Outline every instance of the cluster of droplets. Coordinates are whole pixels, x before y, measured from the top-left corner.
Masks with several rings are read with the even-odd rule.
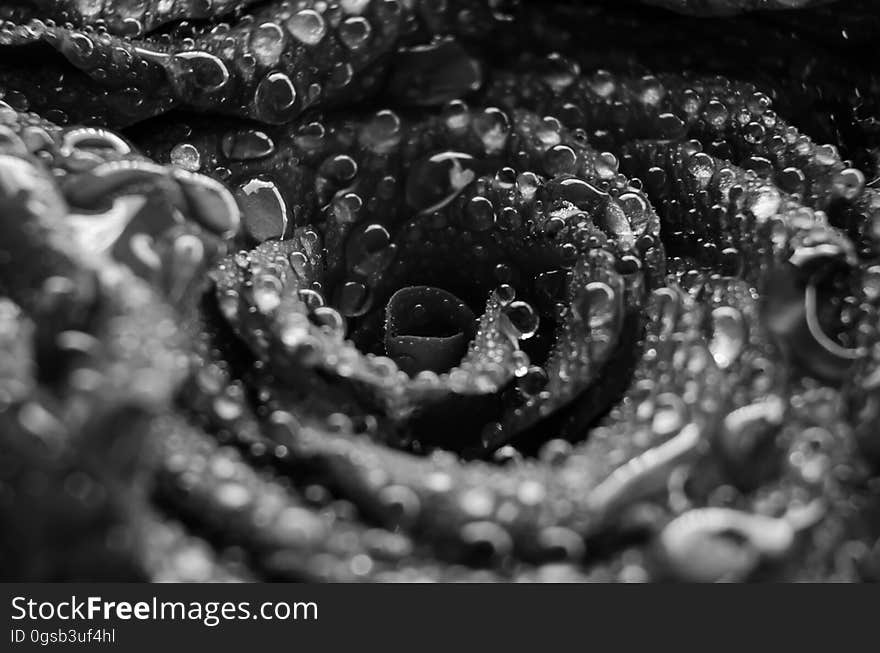
[[[744,84],[666,76],[622,78],[557,54],[530,62],[526,72],[500,71],[483,91],[482,68],[454,38],[405,49],[388,85],[401,103],[444,106],[426,119],[388,108],[365,116],[314,117],[274,130],[327,98],[354,97],[356,82],[370,83],[370,64],[411,17],[409,4],[393,2],[288,3],[207,28],[186,21],[165,33],[143,35],[188,8],[176,3],[111,3],[86,0],[76,8],[95,28],[40,21],[0,26],[0,45],[44,40],[93,78],[166,79],[177,102],[257,119],[263,125],[198,127],[144,140],[169,167],[156,165],[133,153],[126,141],[103,129],[75,128],[57,134],[34,124],[0,144],[36,156],[51,168],[72,208],[67,217],[76,246],[137,271],[186,313],[188,293],[232,232],[241,251],[223,258],[210,270],[220,312],[253,361],[240,380],[223,336],[191,354],[198,362],[191,409],[199,427],[171,421],[155,425],[164,447],[156,492],[183,518],[254,552],[261,576],[345,579],[476,578],[464,568],[431,566],[435,554],[508,572],[513,558],[535,562],[535,578],[581,577],[577,567],[602,529],[624,526],[653,533],[662,574],[690,580],[744,579],[765,560],[788,555],[799,535],[854,509],[843,487],[854,474],[840,392],[813,379],[794,381],[772,335],[823,348],[824,373],[842,376],[865,358],[877,320],[876,266],[866,263],[878,238],[878,193],[831,145],[819,146],[777,117],[769,97]],[[421,459],[374,444],[373,439],[425,453],[439,444],[419,441],[418,429],[448,406],[484,407],[487,397],[494,416],[481,415],[476,453],[501,465],[466,464],[441,449]],[[228,568],[166,529],[164,547],[176,550],[162,573],[222,579]],[[805,269],[826,258],[864,272],[855,291],[838,280],[793,278],[789,295],[769,283],[781,262]],[[622,551],[608,567],[614,579],[645,580],[653,563],[641,549]],[[760,299],[777,296],[783,318],[799,292],[801,331],[761,313]],[[0,347],[27,329],[15,305],[0,306]],[[345,480],[298,481],[302,466],[344,471]],[[836,322],[813,310],[831,287],[841,333],[823,333]],[[861,389],[876,388],[876,365],[858,369]],[[408,76],[428,80],[416,97],[398,84]],[[858,243],[853,249],[828,225],[833,221]],[[470,105],[450,98],[479,91],[483,97]],[[499,3],[490,3],[495,21],[511,21]],[[444,58],[453,72],[428,74]],[[12,399],[28,390],[4,383]],[[23,172],[3,161],[13,180]]]

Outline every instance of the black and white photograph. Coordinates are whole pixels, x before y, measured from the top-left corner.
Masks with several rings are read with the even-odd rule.
[[[0,581],[7,583],[129,583],[153,587],[209,583],[292,584],[270,613],[238,603],[239,617],[205,611],[186,619],[318,619],[319,608],[299,586],[355,584],[535,584],[868,583],[880,580],[880,2],[873,0],[0,0]],[[37,604],[18,588],[4,645],[131,641],[135,635],[100,619],[163,619],[161,598],[126,606],[82,596],[63,605]],[[26,621],[66,617],[81,621],[52,633]]]

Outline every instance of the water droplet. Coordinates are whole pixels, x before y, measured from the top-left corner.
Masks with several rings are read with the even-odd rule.
[[[340,40],[350,49],[357,50],[364,48],[367,44],[372,33],[372,27],[368,21],[364,18],[359,16],[354,16],[346,19],[338,28]]]
[[[281,281],[276,277],[269,275],[263,275],[256,278],[253,283],[253,287],[252,291],[255,305],[261,313],[268,314],[274,311],[281,304]]]
[[[713,99],[709,101],[706,107],[706,119],[711,126],[719,130],[724,128],[729,117],[729,112],[727,108],[722,102]]]
[[[702,152],[698,152],[692,156],[688,162],[688,171],[695,179],[699,188],[706,188],[715,172],[714,162],[712,157]]]
[[[369,308],[369,290],[363,283],[356,281],[347,281],[338,288],[334,299],[334,303],[342,314],[348,317],[354,317],[364,314]]]
[[[609,195],[593,185],[583,180],[576,178],[563,179],[559,184],[559,189],[561,198],[571,203],[581,210],[586,211],[593,211],[603,206],[609,199]]]
[[[654,434],[663,437],[674,435],[679,432],[686,423],[687,415],[687,408],[682,399],[673,393],[661,393],[655,400],[651,429]]]
[[[665,95],[666,91],[660,80],[653,76],[645,76],[640,81],[641,88],[640,97],[641,101],[648,105],[658,105]]]
[[[189,143],[179,143],[171,150],[170,157],[171,163],[192,172],[197,172],[201,164],[201,159],[199,151],[195,146]]]
[[[480,232],[489,230],[493,227],[495,219],[495,213],[493,204],[489,199],[481,196],[475,196],[469,201],[465,209],[468,221],[468,226],[475,231]]]
[[[358,194],[349,192],[335,197],[332,203],[332,214],[335,220],[341,224],[352,224],[357,222],[359,213],[363,206],[363,200]]]
[[[517,386],[522,393],[527,397],[533,397],[538,395],[546,386],[548,382],[548,376],[543,367],[532,365],[527,369],[525,374],[520,378]]]
[[[295,14],[288,20],[286,24],[292,35],[304,44],[311,45],[317,45],[324,37],[327,31],[326,24],[323,17],[316,11],[309,9],[305,9]]]
[[[686,124],[681,118],[674,114],[670,113],[662,113],[657,118],[657,122],[659,130],[658,136],[662,139],[671,140],[676,140],[682,138],[686,133]]]
[[[473,157],[463,153],[446,151],[416,162],[409,170],[406,183],[406,201],[413,208],[420,212],[431,213],[442,208],[459,195],[464,188],[474,180]]]
[[[766,136],[766,129],[760,123],[754,122],[750,122],[744,129],[744,138],[748,143],[755,144],[762,142]]]
[[[495,505],[495,500],[491,491],[487,489],[479,487],[474,487],[464,492],[459,498],[459,502],[462,510],[473,518],[482,518],[489,517],[493,512]]]
[[[497,223],[499,229],[507,231],[519,228],[522,224],[522,219],[520,214],[516,208],[507,206],[503,208],[498,216]]]
[[[562,144],[558,144],[548,149],[544,156],[544,165],[545,171],[548,175],[553,176],[565,174],[573,174],[576,172],[577,160],[577,155],[571,147]]]
[[[249,490],[244,486],[238,483],[230,482],[225,482],[216,487],[215,491],[215,497],[218,503],[227,508],[233,510],[240,510],[246,507],[252,500],[252,496]]]
[[[80,67],[85,68],[91,67],[95,50],[94,42],[86,35],[80,33],[66,34],[61,43],[61,51],[71,62]]]
[[[369,5],[369,0],[340,0],[340,5],[345,13],[351,15],[362,15]]]
[[[750,207],[753,215],[761,221],[767,220],[776,215],[781,205],[782,200],[778,192],[774,188],[766,187],[761,190]]]
[[[301,289],[297,292],[299,297],[309,310],[313,310],[324,305],[324,297],[318,292],[311,289]]]
[[[286,233],[288,224],[288,211],[287,206],[277,186],[271,181],[254,177],[237,188],[235,195],[236,199],[242,211],[244,224],[250,235],[260,242],[273,238],[280,238]]]
[[[281,72],[271,72],[262,79],[256,89],[254,101],[257,114],[262,120],[274,124],[279,124],[294,118],[297,97],[297,93],[292,81],[287,75]]]
[[[312,321],[319,327],[332,335],[340,336],[344,335],[345,329],[345,321],[342,315],[336,309],[326,306],[321,306],[313,310],[311,314]]]
[[[439,105],[479,89],[483,80],[482,68],[478,60],[471,57],[458,41],[452,38],[440,38],[429,44],[398,50],[394,60],[394,67],[389,85],[390,92],[395,96],[409,103],[424,106]]]
[[[723,306],[714,309],[711,314],[712,322],[712,335],[709,345],[709,350],[719,368],[726,369],[734,363],[744,348],[746,339],[745,324],[741,313],[737,309],[727,306]]]
[[[597,328],[605,326],[613,322],[617,317],[619,300],[613,289],[603,282],[595,281],[587,284],[571,307],[574,313],[583,320],[587,320],[589,328]]]
[[[225,88],[230,78],[230,74],[225,64],[218,57],[206,52],[195,51],[176,54],[169,61],[168,66],[171,80],[180,94],[191,102],[204,102],[212,95]]]
[[[271,22],[267,22],[260,25],[253,30],[251,34],[250,41],[251,51],[261,65],[268,67],[275,66],[278,62],[284,49],[285,34],[279,25]]]
[[[76,0],[74,4],[77,10],[82,16],[85,19],[93,19],[99,16],[103,8],[104,0]]]
[[[359,134],[359,140],[361,145],[380,155],[389,153],[400,143],[402,123],[399,116],[391,110],[381,110],[373,115],[370,120],[365,123]]]
[[[377,494],[377,498],[383,508],[389,512],[386,516],[390,523],[396,527],[411,525],[418,516],[421,509],[421,503],[417,494],[408,487],[400,485],[390,485],[381,489]]]
[[[854,200],[861,195],[864,190],[866,182],[864,174],[860,170],[853,168],[848,168],[843,170],[834,177],[832,184],[832,190],[838,196],[850,201]]]
[[[506,305],[512,302],[516,297],[516,291],[514,287],[505,283],[498,287],[495,292],[499,302],[503,305]]]
[[[275,151],[275,146],[272,140],[268,135],[261,131],[250,129],[244,129],[230,132],[224,135],[221,146],[223,154],[227,159],[235,161],[247,161],[260,159],[270,155]]]
[[[569,87],[577,78],[580,74],[580,66],[576,61],[569,59],[558,53],[552,53],[538,63],[537,71],[541,78],[550,88],[559,93]]]
[[[502,317],[501,328],[508,336],[516,340],[524,340],[532,337],[536,334],[539,327],[539,316],[532,306],[526,302],[518,300],[510,303],[503,307],[502,312]]]
[[[778,183],[781,189],[792,194],[803,194],[806,179],[804,173],[799,169],[795,167],[787,167],[778,175]]]
[[[498,108],[490,107],[483,111],[474,118],[472,125],[474,131],[483,143],[487,154],[496,154],[501,152],[506,144],[510,129],[510,122],[505,112]]]
[[[517,378],[523,378],[528,374],[531,362],[527,353],[521,350],[516,350],[513,354],[512,359],[514,374]]]
[[[589,84],[592,91],[601,97],[606,98],[611,96],[616,91],[616,86],[613,75],[609,72],[605,70],[598,70],[589,80]]]

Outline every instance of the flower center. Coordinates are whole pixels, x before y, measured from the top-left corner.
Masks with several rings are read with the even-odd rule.
[[[473,311],[455,295],[439,288],[430,286],[414,286],[399,290],[390,299],[386,307],[385,337],[384,341],[386,353],[404,371],[411,375],[426,370],[438,373],[446,372],[460,361],[476,331],[476,320]]]

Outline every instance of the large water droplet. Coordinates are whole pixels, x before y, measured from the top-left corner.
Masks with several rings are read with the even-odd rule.
[[[267,22],[258,26],[252,31],[250,39],[251,52],[260,64],[267,67],[273,66],[277,64],[284,49],[285,34],[279,25],[271,22]]]
[[[304,44],[311,45],[316,45],[323,39],[327,32],[326,24],[323,17],[317,12],[310,9],[305,9],[291,16],[286,24],[292,35]]]
[[[254,279],[252,291],[254,302],[260,312],[268,314],[275,310],[281,304],[281,295],[282,285],[280,280],[276,277],[269,275],[263,275]]]
[[[333,301],[341,313],[347,317],[352,317],[361,315],[366,312],[369,308],[370,303],[369,290],[363,282],[355,281],[347,281],[338,288]]]
[[[220,91],[226,87],[230,78],[230,74],[225,64],[217,57],[207,52],[193,51],[176,54],[169,61],[168,65],[171,80],[182,97],[193,102],[202,102],[207,101],[208,97]]]
[[[709,344],[709,350],[719,368],[725,369],[731,366],[743,350],[746,338],[745,325],[742,315],[737,309],[727,306],[723,306],[714,309],[711,314],[712,324],[712,337]]]
[[[242,129],[225,134],[222,140],[221,147],[223,154],[227,159],[235,161],[246,161],[259,159],[270,155],[275,151],[275,146],[271,138],[264,132],[252,129]]]
[[[510,337],[517,340],[524,340],[532,337],[536,334],[539,327],[539,317],[537,313],[531,305],[525,301],[517,300],[506,305],[502,310],[502,315],[501,328]]]
[[[475,177],[473,156],[463,153],[446,151],[417,162],[412,166],[407,177],[406,188],[406,200],[409,205],[418,211],[429,213],[440,209],[457,196]]]
[[[495,211],[492,202],[487,198],[480,196],[475,196],[469,201],[465,209],[467,220],[467,225],[474,231],[481,232],[489,230],[493,227],[495,219]]]
[[[396,253],[396,246],[391,243],[391,237],[387,229],[382,224],[368,224],[361,228],[357,228],[349,238],[346,249],[346,258],[349,268],[361,275],[368,278],[384,270],[392,261]]]
[[[656,435],[663,437],[674,435],[685,425],[687,417],[687,408],[683,400],[677,395],[673,393],[663,393],[656,397],[652,421],[651,431]]]
[[[854,200],[861,195],[864,190],[866,182],[864,174],[860,170],[853,168],[848,168],[843,170],[834,177],[833,182],[832,189],[837,196],[850,201]]]
[[[422,105],[438,105],[463,96],[480,88],[483,78],[482,69],[478,61],[470,56],[457,40],[450,38],[443,38],[429,44],[399,50],[394,61],[394,68],[389,85],[391,93],[396,97],[411,104]]]
[[[402,127],[400,117],[394,112],[390,110],[381,110],[372,116],[363,126],[359,134],[359,140],[362,145],[377,154],[386,154],[393,150],[400,141]]]
[[[696,181],[699,188],[706,188],[715,172],[714,160],[708,155],[702,152],[698,152],[692,156],[688,162],[688,170]]]
[[[759,194],[754,200],[750,208],[754,216],[762,221],[767,220],[776,215],[781,205],[782,200],[777,190],[768,187],[761,190]]]
[[[345,329],[345,320],[341,314],[334,308],[326,306],[321,306],[313,310],[310,317],[315,324],[327,333],[340,337],[344,335]]]
[[[368,21],[364,18],[359,16],[348,17],[339,27],[338,30],[340,40],[350,49],[355,50],[359,50],[363,48],[368,44],[372,31],[372,27]]]
[[[254,100],[255,108],[260,119],[273,124],[280,124],[293,118],[296,113],[297,92],[290,78],[282,72],[272,72],[262,79],[257,87]]]
[[[588,283],[576,301],[572,304],[572,309],[579,318],[587,320],[590,329],[604,326],[612,322],[617,318],[619,299],[613,289],[603,282],[596,281]]]
[[[170,159],[172,164],[192,172],[196,172],[199,168],[201,164],[201,159],[199,151],[195,146],[189,143],[179,143],[170,151]]]
[[[257,240],[261,242],[271,238],[281,238],[287,230],[288,220],[288,213],[287,206],[277,186],[271,181],[254,177],[240,186],[236,191],[235,196],[242,211],[245,226],[249,233]]]
[[[505,112],[497,108],[491,107],[486,109],[475,117],[472,124],[473,129],[483,143],[487,154],[496,154],[502,151],[505,147],[510,130],[510,121]]]

